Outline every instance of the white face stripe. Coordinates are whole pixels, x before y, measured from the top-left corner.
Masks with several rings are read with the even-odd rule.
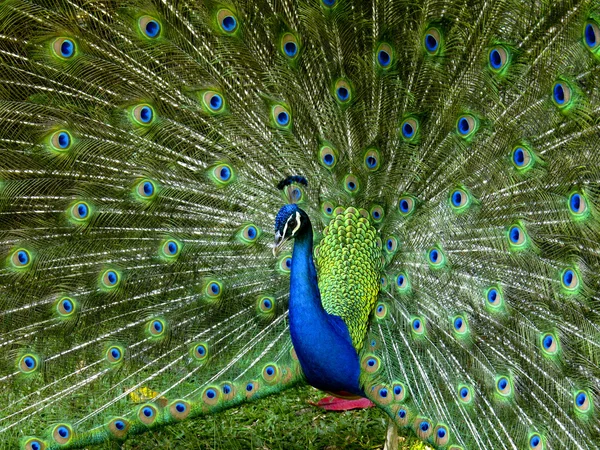
[[[294,236],[295,234],[299,229],[301,224],[300,221],[300,215],[298,211],[296,211],[295,216],[295,218],[297,222],[297,224],[293,231],[291,232],[291,236]],[[288,226],[289,223],[292,218],[292,216],[290,216],[287,220],[282,233],[282,237],[286,236],[286,233]]]
[[[295,216],[297,223],[296,227],[293,230],[291,234],[293,237],[298,230],[299,230],[301,223],[300,219],[300,215],[298,211],[296,211],[296,216]]]

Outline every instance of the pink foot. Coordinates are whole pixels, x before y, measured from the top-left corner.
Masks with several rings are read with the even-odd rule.
[[[313,405],[328,411],[343,411],[355,409],[364,409],[376,406],[369,399],[363,398],[354,399],[350,400],[330,396],[323,398],[316,403],[309,402]]]

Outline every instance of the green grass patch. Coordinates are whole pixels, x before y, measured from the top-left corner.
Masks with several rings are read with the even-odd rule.
[[[302,387],[230,410],[150,431],[142,435],[133,436],[123,444],[113,442],[95,447],[113,450],[172,449],[222,449],[226,450],[247,449],[275,450],[282,449],[384,449],[387,425],[387,416],[377,408],[339,412],[327,412],[309,404],[322,398],[325,394],[310,387]],[[429,448],[414,437],[401,438],[399,450],[424,450]]]

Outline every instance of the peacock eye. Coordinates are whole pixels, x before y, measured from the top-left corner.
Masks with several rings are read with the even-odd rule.
[[[496,72],[500,72],[507,66],[509,55],[508,51],[504,47],[500,46],[496,46],[491,49],[488,56],[489,60],[489,66],[492,71]]]
[[[152,123],[154,116],[154,110],[150,105],[146,104],[142,104],[134,107],[132,111],[132,115],[133,119],[137,124],[146,126]]]
[[[345,176],[344,181],[344,188],[347,192],[351,194],[355,194],[359,189],[359,182],[358,178],[354,175],[353,174],[349,174]]]
[[[198,94],[201,101],[201,105],[205,112],[215,115],[222,113],[226,111],[226,103],[224,95],[220,92],[216,90],[210,90],[206,91],[202,91]]]
[[[531,150],[528,146],[524,145],[518,145],[513,148],[512,155],[512,162],[514,166],[518,171],[525,172],[533,166],[534,162],[534,158]]]
[[[436,28],[432,27],[427,30],[425,34],[423,43],[427,53],[431,55],[435,55],[439,53],[441,46],[441,35],[440,31]]]
[[[161,32],[161,26],[159,22],[155,19],[149,16],[143,16],[138,20],[138,25],[141,32],[147,37],[151,39],[155,38],[159,36]]]
[[[375,171],[380,168],[381,159],[379,151],[375,148],[371,148],[365,153],[364,158],[364,164],[366,169],[370,171]]]
[[[402,122],[401,129],[402,136],[404,140],[408,141],[412,141],[416,137],[418,130],[419,124],[417,120],[413,118],[407,118]]]
[[[457,122],[457,129],[459,136],[464,137],[462,138],[467,138],[473,135],[477,129],[478,125],[477,119],[473,116],[469,114],[464,115],[460,116]]]
[[[382,69],[386,69],[390,67],[392,62],[393,56],[393,49],[389,44],[383,43],[379,45],[379,46],[376,52],[377,63]]]
[[[299,50],[298,40],[292,33],[287,33],[282,36],[281,41],[281,48],[284,55],[289,58],[293,60],[298,56]]]
[[[320,161],[322,165],[326,168],[330,170],[334,168],[336,164],[337,160],[337,153],[331,146],[327,145],[323,145],[320,149],[319,154]]]
[[[527,246],[528,242],[528,237],[522,225],[516,224],[509,228],[508,232],[508,236],[509,244],[512,249],[517,250],[523,249]]]
[[[595,21],[590,20],[586,24],[583,31],[583,40],[586,47],[593,52],[597,52],[600,47],[600,28]]]
[[[335,97],[339,104],[346,104],[351,100],[352,96],[352,90],[350,84],[345,80],[341,79],[336,82],[334,87]]]
[[[234,179],[234,171],[231,165],[224,163],[220,163],[222,164],[218,164],[209,170],[208,174],[215,184],[220,187],[225,186],[232,182]]]
[[[220,9],[217,14],[217,19],[222,31],[227,34],[233,34],[238,28],[238,22],[236,17],[233,12],[227,9]]]
[[[275,124],[277,128],[284,129],[289,129],[291,125],[292,121],[291,116],[288,109],[282,105],[276,105],[272,110],[272,116]]]
[[[69,38],[59,38],[54,41],[52,48],[55,55],[62,59],[69,59],[74,56],[76,48],[75,44],[73,40]]]
[[[466,190],[461,188],[458,188],[450,192],[450,204],[453,210],[457,213],[462,212],[467,209],[471,202],[470,201],[471,199],[469,194]]]
[[[50,142],[52,149],[61,152],[68,150],[71,145],[72,141],[71,135],[66,130],[61,130],[54,133],[50,138]]]

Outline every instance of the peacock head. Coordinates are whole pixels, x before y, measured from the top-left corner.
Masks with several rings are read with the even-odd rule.
[[[287,204],[280,209],[276,217],[275,224],[275,239],[273,251],[274,256],[278,256],[277,255],[285,243],[290,239],[296,237],[302,233],[306,226],[310,226],[310,222],[306,213],[295,204]]]

